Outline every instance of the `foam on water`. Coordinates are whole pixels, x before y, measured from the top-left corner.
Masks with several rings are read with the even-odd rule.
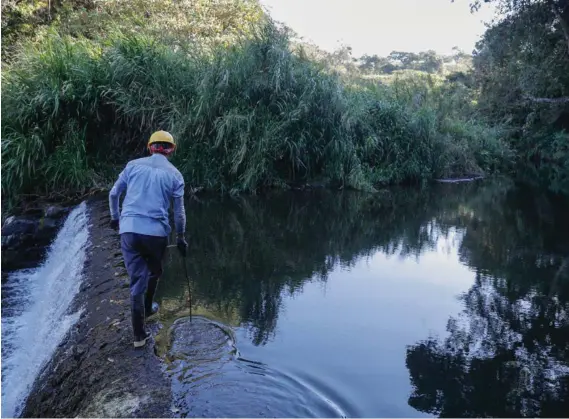
[[[49,360],[66,334],[79,318],[81,312],[69,313],[70,306],[81,284],[89,236],[88,231],[88,220],[86,203],[82,203],[71,212],[49,249],[44,262],[36,269],[18,271],[11,274],[2,289],[2,417],[16,417],[20,415],[26,398],[36,377]]]

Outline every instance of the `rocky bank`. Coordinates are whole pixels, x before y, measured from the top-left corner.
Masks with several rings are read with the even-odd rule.
[[[88,200],[90,223],[90,246],[81,289],[74,302],[73,310],[84,309],[81,318],[59,347],[51,361],[37,378],[22,413],[24,417],[171,417],[171,386],[160,357],[156,356],[153,339],[142,349],[135,349],[132,344],[128,278],[122,259],[118,234],[108,227],[110,217],[106,196],[99,196]],[[147,324],[155,336],[162,326],[157,322],[150,320]]]
[[[19,216],[10,216],[3,222],[1,234],[2,258],[2,280],[5,279],[5,272],[21,269],[31,268],[44,258],[46,250],[64,221],[65,217],[70,211],[71,207],[45,204],[43,208],[39,207],[27,210]],[[26,257],[21,257],[25,251]]]

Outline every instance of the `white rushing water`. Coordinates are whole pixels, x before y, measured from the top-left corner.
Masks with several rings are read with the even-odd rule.
[[[70,313],[69,309],[82,281],[83,269],[86,258],[86,249],[89,237],[87,207],[83,202],[71,212],[48,250],[45,260],[38,268],[13,272],[2,287],[2,410],[2,417],[16,417],[20,415],[25,400],[35,379],[49,360],[66,334],[79,318],[80,312]]]

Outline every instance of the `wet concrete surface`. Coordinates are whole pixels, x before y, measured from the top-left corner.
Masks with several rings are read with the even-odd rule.
[[[171,417],[171,384],[164,372],[163,362],[155,353],[153,338],[141,349],[134,349],[132,342],[132,332],[130,320],[129,279],[123,264],[120,250],[119,235],[108,227],[110,218],[106,197],[96,197],[89,202],[90,230],[90,244],[83,283],[73,309],[84,308],[82,317],[60,346],[51,361],[36,380],[23,412],[22,417]],[[149,321],[148,325],[154,335],[158,334],[161,324]]]

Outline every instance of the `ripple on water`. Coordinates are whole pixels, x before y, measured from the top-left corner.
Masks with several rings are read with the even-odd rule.
[[[234,342],[231,332],[217,323],[201,318],[194,318],[192,322],[187,319],[181,319],[175,322],[171,330],[171,346],[167,356],[169,363],[167,370],[173,380],[173,389],[175,404],[181,416],[194,417],[346,417],[341,409],[318,391],[293,377],[270,368],[264,364],[241,358]]]

